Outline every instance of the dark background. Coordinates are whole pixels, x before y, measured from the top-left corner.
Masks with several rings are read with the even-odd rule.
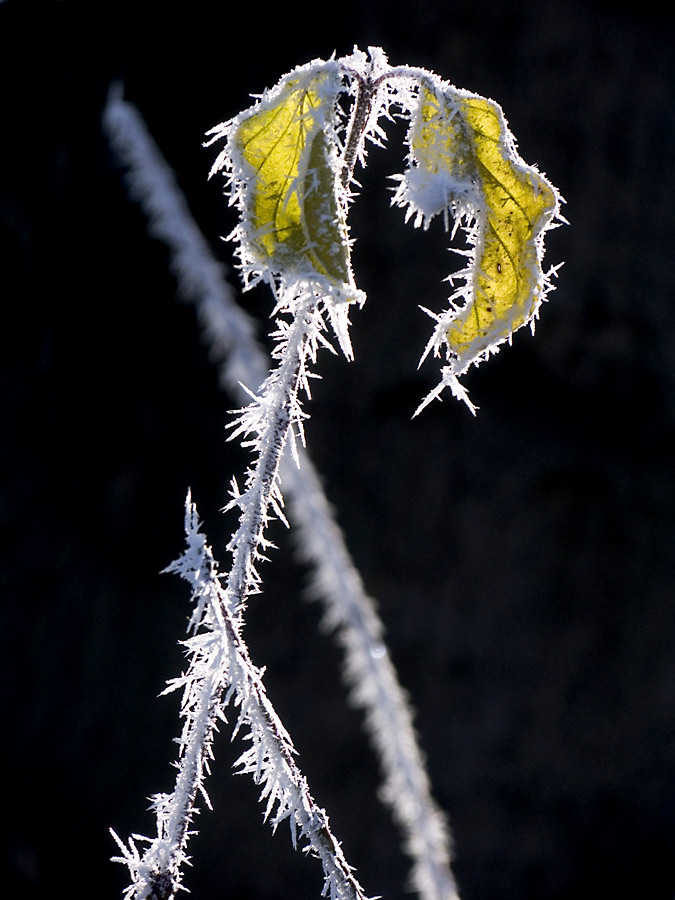
[[[220,514],[231,474],[240,473],[248,457],[224,440],[231,400],[220,392],[191,308],[178,302],[165,247],[147,237],[144,216],[129,199],[100,125],[110,81],[122,79],[171,165],[214,252],[227,263],[232,247],[219,239],[235,224],[217,181],[206,182],[214,152],[201,148],[203,132],[235,113],[292,67],[318,57],[381,44],[392,62],[419,65],[502,103],[525,160],[537,163],[563,193],[570,225],[549,235],[547,263],[566,262],[533,337],[522,331],[498,356],[465,378],[479,416],[448,397],[411,422],[416,403],[437,381],[434,361],[416,367],[432,325],[417,305],[442,309],[453,264],[441,225],[417,233],[389,203],[386,176],[402,169],[401,130],[393,127],[389,152],[373,150],[351,218],[356,276],[370,300],[353,318],[354,364],[323,354],[307,429],[309,445],[368,589],[377,598],[401,681],[410,692],[437,799],[451,817],[462,900],[555,900],[583,896],[671,898],[675,892],[675,304],[675,84],[673,16],[659,4],[450,0],[400,5],[383,0],[339,4],[87,3],[8,0],[0,5],[0,295],[2,299],[2,659],[3,885],[13,897],[117,898],[127,880],[107,831],[148,833],[154,827],[145,798],[173,786],[177,697],[156,699],[166,680],[179,672],[189,598],[181,581],[158,572],[181,552],[183,500],[189,485],[220,561],[234,518]],[[300,598],[307,573],[294,561],[292,539],[276,526],[277,549],[264,569],[265,591],[249,608],[247,632],[253,656],[298,747],[300,763],[367,892],[392,900],[405,896],[407,865],[387,813],[377,799],[377,766],[362,735],[359,713],[345,707],[338,652],[319,626],[321,608]],[[322,884],[319,864],[292,852],[285,827],[272,836],[251,783],[228,772],[242,746],[220,737],[209,787],[215,811],[201,814],[187,884],[195,898],[317,898]],[[260,290],[241,297],[265,332],[271,298]]]

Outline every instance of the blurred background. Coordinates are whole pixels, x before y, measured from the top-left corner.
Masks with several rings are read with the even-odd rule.
[[[6,0],[0,4],[0,283],[2,354],[2,770],[5,774],[2,881],[12,897],[50,898],[57,886],[73,897],[119,898],[127,871],[107,860],[116,851],[107,831],[149,833],[148,795],[172,788],[178,697],[156,698],[167,680],[180,672],[189,598],[182,581],[159,572],[183,549],[183,500],[189,486],[220,562],[235,519],[221,513],[230,478],[246,466],[247,455],[224,439],[232,399],[220,391],[191,307],[178,301],[165,246],[147,236],[145,216],[127,196],[121,169],[102,132],[101,117],[110,83],[121,80],[172,167],[213,253],[229,266],[233,246],[221,240],[235,225],[218,180],[206,181],[215,150],[202,148],[203,135],[298,63],[382,45],[393,64],[419,65],[502,104],[525,161],[538,164],[565,196],[568,226],[548,235],[546,264],[565,263],[532,338],[527,331],[465,379],[479,415],[448,397],[411,422],[412,411],[438,378],[434,360],[416,369],[432,325],[419,306],[442,310],[455,258],[439,221],[426,233],[414,230],[390,204],[388,175],[403,170],[402,128],[392,125],[388,151],[372,150],[350,218],[357,281],[370,299],[351,319],[356,362],[322,355],[306,434],[310,450],[369,592],[377,599],[399,675],[411,697],[437,800],[450,817],[462,900],[564,900],[582,895],[672,897],[675,892],[675,213],[675,22],[670,5],[569,0],[410,0],[344,0],[340,5],[104,2]],[[301,766],[368,894],[399,900],[407,895],[407,862],[377,792],[378,771],[356,712],[345,705],[338,650],[320,627],[321,609],[303,596],[307,573],[295,559],[292,537],[279,525],[262,595],[251,602],[246,632],[255,663],[267,666],[266,685],[297,746]],[[292,852],[286,831],[264,826],[255,786],[229,772],[242,747],[223,731],[208,787],[215,810],[201,814],[187,884],[194,898],[315,899],[323,886],[319,863]],[[272,303],[264,288],[240,297],[265,336]]]

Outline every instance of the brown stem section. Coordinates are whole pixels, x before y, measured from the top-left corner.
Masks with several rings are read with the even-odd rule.
[[[370,113],[373,99],[376,89],[376,84],[369,79],[367,80],[357,75],[357,95],[349,127],[348,135],[343,156],[343,169],[341,177],[343,187],[347,189],[352,177],[359,149]]]

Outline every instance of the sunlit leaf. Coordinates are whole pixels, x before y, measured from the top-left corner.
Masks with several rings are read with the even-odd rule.
[[[469,265],[460,274],[466,281],[451,299],[464,301],[444,319],[446,344],[455,360],[454,371],[459,374],[507,339],[519,328],[533,320],[548,285],[540,263],[543,255],[542,237],[559,211],[559,194],[535,168],[527,165],[520,158],[500,107],[493,101],[452,88],[439,89],[430,84],[422,84],[418,110],[412,121],[409,139],[413,164],[403,178],[395,201],[408,206],[408,216],[416,214],[415,225],[427,224],[432,217],[448,210],[469,226],[469,237],[473,247]]]
[[[454,104],[450,104],[431,87],[421,86],[419,105],[412,120],[408,138],[412,156],[412,163],[405,175],[400,177],[402,184],[393,202],[407,207],[406,220],[415,215],[415,226],[427,227],[435,215],[442,213],[446,216],[449,210],[462,215],[469,212],[479,189],[475,159],[466,127]]]
[[[514,331],[532,320],[541,300],[544,278],[540,262],[542,251],[540,239],[558,204],[554,190],[536,170],[519,162],[514,153],[510,136],[499,107],[488,99],[476,98],[462,101],[462,113],[470,128],[469,153],[476,162],[485,204],[482,214],[482,232],[476,246],[473,300],[447,331],[450,348],[460,356],[474,353],[509,337]]]
[[[336,153],[332,137],[332,122],[338,85],[334,71],[324,68],[294,74],[238,119],[231,137],[231,145],[240,162],[246,193],[243,236],[253,257],[258,264],[276,273],[325,276],[330,280],[341,284],[350,282],[349,248],[343,210],[337,194],[338,188]]]

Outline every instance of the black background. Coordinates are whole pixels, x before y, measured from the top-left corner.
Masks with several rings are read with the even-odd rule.
[[[533,338],[524,331],[494,359],[465,378],[479,416],[448,397],[411,422],[412,411],[437,379],[434,361],[416,368],[432,324],[417,306],[442,309],[453,264],[441,224],[417,233],[389,203],[386,175],[402,170],[401,133],[393,126],[388,152],[372,150],[362,194],[350,213],[357,281],[370,298],[352,317],[355,363],[323,354],[307,429],[309,447],[365,581],[386,623],[392,657],[411,696],[436,795],[452,820],[458,882],[463,900],[554,900],[589,895],[671,898],[675,890],[675,434],[675,213],[675,84],[673,18],[655,4],[454,0],[275,5],[34,2],[10,0],[0,4],[0,289],[2,300],[2,657],[3,885],[13,897],[118,897],[127,880],[106,829],[146,833],[154,828],[146,797],[172,786],[177,697],[155,699],[167,679],[178,674],[189,599],[181,581],[159,573],[182,549],[183,498],[189,485],[220,561],[234,518],[220,514],[231,475],[242,471],[248,457],[224,439],[231,399],[220,392],[191,308],[178,302],[165,247],[148,237],[143,213],[130,201],[100,125],[110,82],[120,78],[176,173],[202,231],[225,263],[233,248],[219,239],[235,224],[217,181],[206,181],[214,152],[201,148],[202,135],[295,65],[367,45],[383,46],[391,62],[425,66],[456,84],[500,101],[527,162],[536,162],[562,191],[570,225],[549,235],[547,263],[566,261]],[[387,812],[377,799],[377,766],[362,735],[359,714],[345,706],[338,651],[319,627],[321,608],[300,598],[307,575],[294,559],[292,538],[278,525],[263,594],[250,605],[246,633],[273,700],[295,740],[302,768],[367,892],[389,899],[405,895],[407,866]],[[292,852],[285,827],[272,836],[249,780],[228,773],[242,746],[220,737],[209,787],[215,810],[201,814],[187,884],[195,898],[313,898],[321,893],[320,865]],[[264,290],[240,298],[265,331],[272,302]]]

